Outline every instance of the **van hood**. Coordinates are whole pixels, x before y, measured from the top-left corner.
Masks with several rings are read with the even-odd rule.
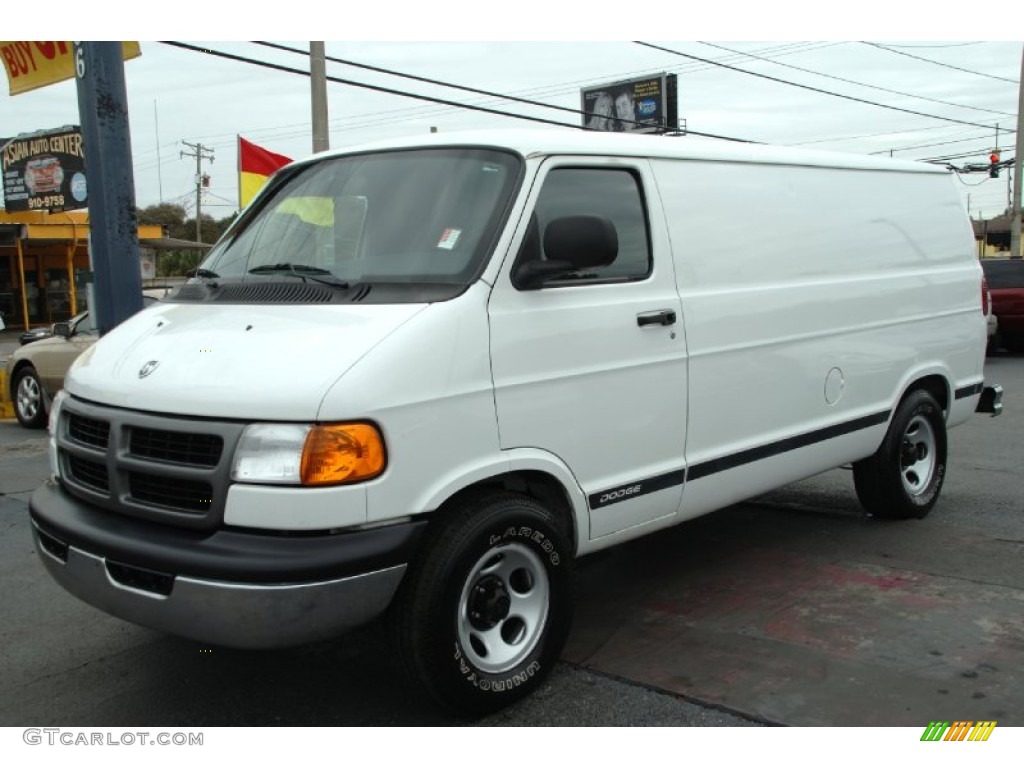
[[[425,304],[332,305],[320,306],[204,305],[161,303],[130,317],[79,356],[67,374],[65,387],[70,394],[102,404],[152,412],[203,417],[314,422],[324,395],[335,382],[378,343],[429,305]]]

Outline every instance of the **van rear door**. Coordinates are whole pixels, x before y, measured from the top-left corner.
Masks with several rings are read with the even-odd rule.
[[[489,306],[493,379],[502,448],[533,447],[549,451],[567,464],[588,497],[592,539],[676,513],[682,492],[687,415],[687,357],[681,310],[664,220],[648,162],[640,159],[549,158],[540,168],[507,263],[493,290]],[[541,286],[526,286],[512,277],[527,260],[547,261],[543,237],[550,222],[572,216],[599,216],[613,223],[618,241],[617,256],[611,264],[554,277]]]

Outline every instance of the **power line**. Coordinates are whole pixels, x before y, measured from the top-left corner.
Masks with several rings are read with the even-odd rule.
[[[364,128],[391,122],[389,115],[400,114],[408,118],[431,118],[459,111],[460,107],[429,106],[412,111],[407,107],[369,112],[332,119],[331,127],[350,129]],[[609,74],[524,89],[512,93],[518,96],[553,96],[566,94],[597,81],[607,82],[627,79],[648,74],[649,68]],[[835,42],[803,41],[755,49],[754,53],[778,56],[787,56],[847,44],[842,41]],[[306,136],[310,127],[308,122],[242,130],[244,134],[265,140]],[[713,68],[696,62],[666,70],[676,74],[684,74]],[[193,138],[205,141],[214,141],[227,138],[234,139],[238,131],[229,134],[207,135]],[[501,103],[498,99],[472,102],[487,105]],[[745,55],[723,57],[722,61],[742,60]]]
[[[580,128],[580,126],[538,117],[527,116],[479,106],[471,106],[436,97],[431,97],[350,80],[329,76],[329,81],[389,94],[479,111],[553,125],[561,127]],[[225,52],[213,50],[175,41],[159,41],[167,45],[218,57],[308,77],[308,71],[298,69]]]
[[[920,159],[919,162],[940,162],[948,160],[958,159],[981,155],[988,155],[991,150],[990,146],[973,151],[968,151],[957,154],[931,158]]]
[[[459,108],[563,127],[586,130],[584,126],[557,121],[545,118],[524,115],[487,107],[466,104],[440,98],[423,95],[331,76],[327,76],[328,81],[409,98],[437,103]],[[273,63],[174,41],[160,41],[165,44],[210,55],[308,77],[310,72]],[[687,131],[694,135],[744,143],[753,143],[748,140],[695,131]],[[585,115],[589,114],[579,110],[578,114]]]
[[[986,139],[988,136],[973,136],[964,138],[941,142],[919,145],[881,150],[869,153],[873,155],[896,151],[910,151],[910,150],[940,146],[969,141]],[[1007,129],[1006,134],[1016,133]]]
[[[973,41],[969,42],[965,42],[945,44],[930,44],[900,45],[890,43],[889,46],[895,48],[923,49],[926,48],[942,48],[961,47],[980,44],[987,41]]]
[[[388,75],[467,92],[479,95],[570,113],[576,115],[591,115],[580,110],[545,103],[533,100],[460,85],[445,81],[433,79],[353,61],[330,56],[324,56],[327,61]],[[263,41],[251,41],[256,44],[270,48],[308,56],[309,52],[279,44]],[[640,124],[636,121],[629,121],[635,124]]]
[[[884,45],[864,41],[860,41],[862,44],[884,50],[892,53],[939,66],[970,74],[1011,83],[1019,85],[1019,81],[1011,79],[970,70],[941,62],[925,58],[891,48]]]
[[[994,126],[931,114],[880,103],[782,79],[695,56],[641,41],[634,41],[636,44],[675,55],[712,64],[734,71],[779,83],[835,97],[868,105],[949,122],[994,130]]]
[[[914,133],[938,130],[951,130],[948,126],[941,125],[937,126],[932,126],[874,133],[812,140],[791,143],[789,146],[801,146],[811,144],[846,141],[867,138],[872,138],[907,133]]]
[[[983,112],[1015,118],[1015,114],[951,102],[933,98],[904,92],[824,73],[783,62],[776,61],[753,54],[743,54],[749,57],[768,62],[776,65],[858,86],[906,97],[932,102],[946,106]],[[697,40],[700,44],[732,53],[743,53],[720,45]]]

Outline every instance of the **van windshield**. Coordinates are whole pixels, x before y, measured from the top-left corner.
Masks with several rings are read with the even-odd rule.
[[[478,276],[494,242],[520,176],[520,158],[512,153],[476,148],[441,148],[382,152],[326,159],[297,169],[251,211],[247,211],[239,225],[213,248],[196,274],[228,280],[249,281],[297,278],[337,285],[366,283],[402,285],[443,284],[463,287]]]

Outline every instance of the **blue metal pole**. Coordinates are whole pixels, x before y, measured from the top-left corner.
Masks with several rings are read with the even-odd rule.
[[[84,143],[91,238],[90,250],[93,268],[95,305],[90,308],[100,333],[105,333],[142,308],[142,295],[136,211],[127,100],[121,42],[74,42],[74,50],[79,111]]]

